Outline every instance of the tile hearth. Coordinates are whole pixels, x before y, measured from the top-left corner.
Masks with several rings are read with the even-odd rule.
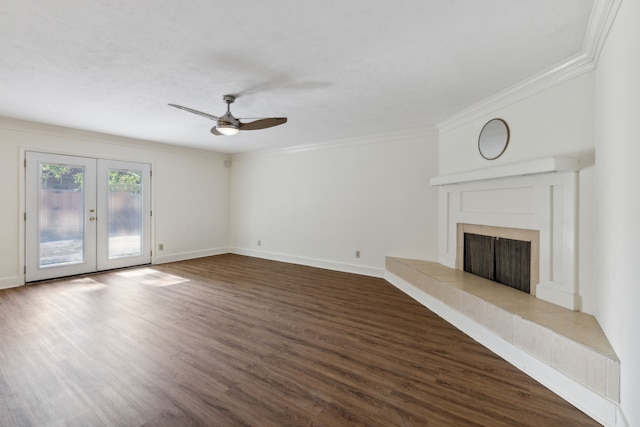
[[[595,318],[587,314],[570,310],[542,300],[530,295],[472,274],[450,268],[434,262],[386,257],[386,270],[422,292],[426,293],[476,322],[516,347],[535,357],[576,382],[611,401],[619,402],[620,362],[614,351]]]

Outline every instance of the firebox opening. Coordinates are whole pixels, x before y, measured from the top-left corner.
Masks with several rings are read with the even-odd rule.
[[[498,245],[498,256],[507,251],[510,257],[522,249],[515,248],[508,244],[508,240],[528,243],[529,250],[528,263],[522,265],[522,269],[526,270],[526,265],[528,265],[529,280],[527,293],[534,296],[537,294],[537,288],[540,278],[540,234],[539,230],[516,228],[464,223],[456,223],[456,269],[461,270],[468,270],[465,266],[465,235],[469,234],[490,239],[484,240],[485,250],[479,250],[478,252],[495,255],[496,248],[495,241],[491,247],[491,239],[506,240]],[[493,261],[469,261],[472,265],[481,264],[490,265],[493,271],[502,270],[502,262],[497,262],[499,269],[493,268]],[[508,277],[512,275],[511,271],[517,268],[506,269]],[[496,281],[504,282],[502,272]],[[525,283],[521,288],[527,288]],[[522,272],[523,276],[528,273]],[[471,273],[481,275],[481,273]],[[489,245],[487,250],[487,241]]]
[[[511,287],[527,293],[531,293],[531,242],[476,234],[464,232],[464,241],[463,270]]]

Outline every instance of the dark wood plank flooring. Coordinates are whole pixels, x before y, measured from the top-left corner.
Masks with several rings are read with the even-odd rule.
[[[66,279],[0,291],[0,426],[352,426],[597,426],[593,420],[383,280],[234,255],[219,256]]]

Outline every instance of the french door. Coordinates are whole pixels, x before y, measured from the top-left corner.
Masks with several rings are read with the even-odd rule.
[[[150,263],[151,259],[150,228],[150,165],[146,164],[33,152],[26,152],[26,237],[25,246],[26,278],[27,282]]]

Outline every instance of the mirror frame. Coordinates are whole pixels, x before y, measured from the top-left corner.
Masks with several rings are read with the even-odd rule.
[[[510,138],[510,130],[506,121],[500,118],[495,118],[488,121],[483,127],[478,138],[478,149],[482,157],[487,160],[493,160],[499,158],[505,151],[508,145]],[[499,134],[489,134],[486,132],[490,130],[494,132],[491,125],[494,123],[499,123],[503,126],[495,130]]]

